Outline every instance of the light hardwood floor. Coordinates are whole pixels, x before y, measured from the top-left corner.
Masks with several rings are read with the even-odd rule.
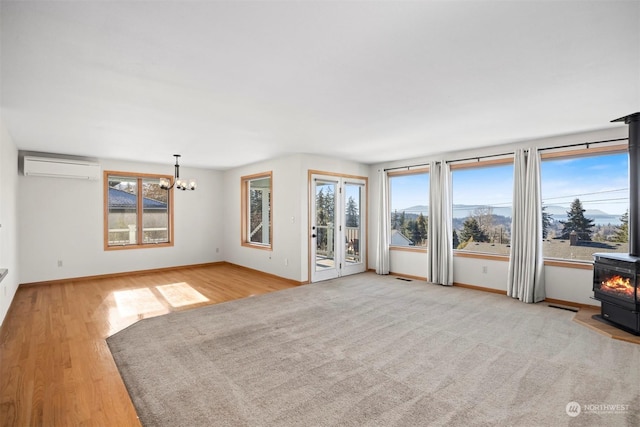
[[[297,286],[294,282],[228,264],[218,264],[153,273],[22,287],[18,291],[0,332],[0,426],[140,426],[136,413],[107,346],[105,338],[143,318],[241,298]]]

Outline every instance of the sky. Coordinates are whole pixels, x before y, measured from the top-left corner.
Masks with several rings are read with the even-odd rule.
[[[598,209],[612,215],[622,215],[628,207],[629,184],[628,179],[628,154],[622,153],[578,158],[543,161],[541,166],[542,180],[542,196],[544,204],[568,207],[575,198],[580,198],[584,209]],[[480,205],[489,205],[499,207],[510,207],[513,194],[513,165],[501,165],[491,167],[453,170],[453,204]],[[399,210],[418,205],[428,205],[428,182],[428,178],[423,175],[402,175],[403,185],[392,185],[391,210]]]

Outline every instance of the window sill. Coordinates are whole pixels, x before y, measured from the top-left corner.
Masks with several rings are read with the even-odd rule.
[[[401,251],[410,252],[423,253],[427,253],[427,248],[425,247],[406,246],[391,246],[389,247],[390,251]]]
[[[505,255],[491,254],[487,253],[471,252],[466,252],[454,250],[454,257],[462,257],[479,259],[483,259],[499,261],[504,261],[509,262],[509,256]]]
[[[159,243],[155,244],[149,243],[150,244],[136,245],[138,244],[132,245],[122,245],[106,246],[104,251],[112,251],[136,249],[146,249],[151,248],[168,247],[172,247],[175,245],[172,243]]]
[[[567,268],[578,269],[593,270],[593,263],[589,261],[574,261],[558,259],[544,259],[544,266],[550,266]]]
[[[272,246],[270,245],[264,245],[251,243],[243,242],[241,245],[241,246],[251,248],[270,251],[272,250]]]

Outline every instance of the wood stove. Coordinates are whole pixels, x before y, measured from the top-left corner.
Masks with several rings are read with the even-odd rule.
[[[595,259],[593,284],[594,298],[601,302],[601,313],[602,319],[612,322],[635,334],[640,336],[640,292],[638,288],[640,280],[640,257],[623,254],[594,254]]]
[[[640,149],[640,113],[636,113],[614,120],[614,122],[623,121],[629,125],[629,175],[630,179],[629,218],[629,254],[601,253],[594,254],[594,270],[593,283],[594,299],[601,301],[601,319],[611,322],[622,329],[640,336],[640,291],[638,287],[640,283]]]

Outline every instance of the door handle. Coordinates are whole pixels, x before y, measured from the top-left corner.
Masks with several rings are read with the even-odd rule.
[[[312,236],[312,238],[316,238],[316,234],[312,234],[311,238]]]

